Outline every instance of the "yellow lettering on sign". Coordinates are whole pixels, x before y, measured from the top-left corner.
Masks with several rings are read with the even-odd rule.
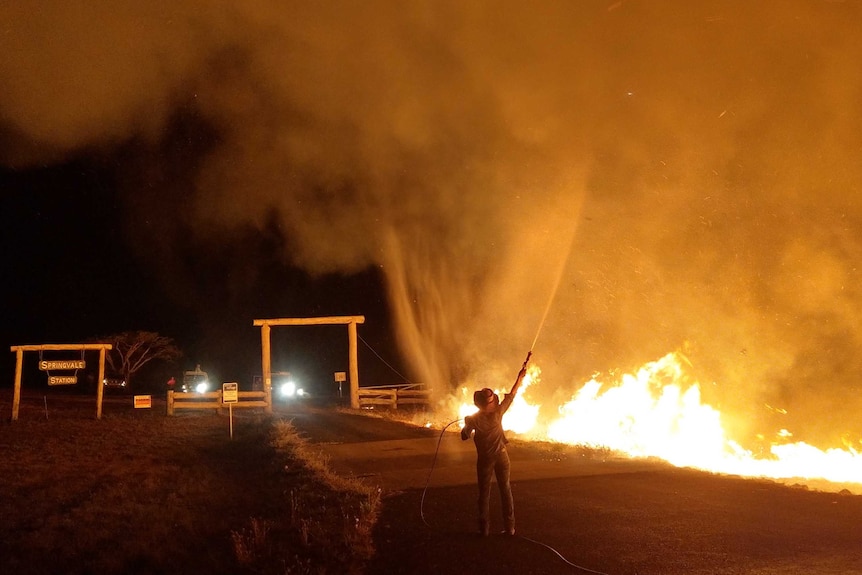
[[[84,369],[87,363],[83,360],[69,360],[53,361],[43,360],[39,362],[39,369],[44,371],[51,370],[71,370]]]

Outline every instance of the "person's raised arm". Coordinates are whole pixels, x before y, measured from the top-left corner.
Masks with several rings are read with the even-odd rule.
[[[508,395],[515,396],[526,373],[526,367],[522,367],[518,374],[517,378],[515,382]]]
[[[529,361],[533,351],[528,352],[528,353],[524,363],[509,394],[514,397],[517,391],[520,386],[522,381],[526,374]]]

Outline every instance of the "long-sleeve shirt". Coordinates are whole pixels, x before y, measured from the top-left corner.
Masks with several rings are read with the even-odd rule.
[[[514,394],[506,394],[503,400],[497,408],[491,411],[482,410],[472,415],[465,417],[465,426],[462,430],[462,437],[466,439],[471,433],[475,431],[473,439],[477,450],[477,454],[480,459],[486,459],[495,457],[497,453],[503,450],[508,442],[502,426],[502,418],[511,405],[514,399]]]

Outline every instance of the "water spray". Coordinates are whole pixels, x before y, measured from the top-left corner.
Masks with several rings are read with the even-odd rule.
[[[547,318],[548,314],[559,288],[566,262],[571,251],[574,240],[574,228],[571,235],[565,257],[561,259],[551,291],[532,343],[524,361],[521,369],[526,370],[539,337]],[[427,527],[432,528],[426,519],[424,513],[424,501],[430,482],[431,476],[435,467],[442,439],[447,429],[454,424],[462,420],[462,418],[457,418],[446,424],[441,430],[433,458],[422,494],[420,502],[420,517]],[[517,534],[517,536],[522,539],[546,548],[558,556],[564,563],[578,570],[599,575],[608,575],[602,572],[589,569],[571,562],[555,549],[547,544]]]
[[[573,247],[574,243],[576,228],[573,226],[571,230],[567,248],[564,252],[564,256],[559,261],[554,280],[542,317],[540,321],[527,358],[528,359],[537,342],[559,288],[565,268]]]

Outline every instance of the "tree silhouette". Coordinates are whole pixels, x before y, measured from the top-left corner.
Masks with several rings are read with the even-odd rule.
[[[99,338],[106,343],[111,343],[114,348],[106,353],[106,363],[111,372],[122,376],[130,388],[133,375],[145,365],[154,360],[160,360],[171,362],[176,360],[182,356],[182,352],[171,338],[163,336],[155,332],[141,331],[129,331]]]

